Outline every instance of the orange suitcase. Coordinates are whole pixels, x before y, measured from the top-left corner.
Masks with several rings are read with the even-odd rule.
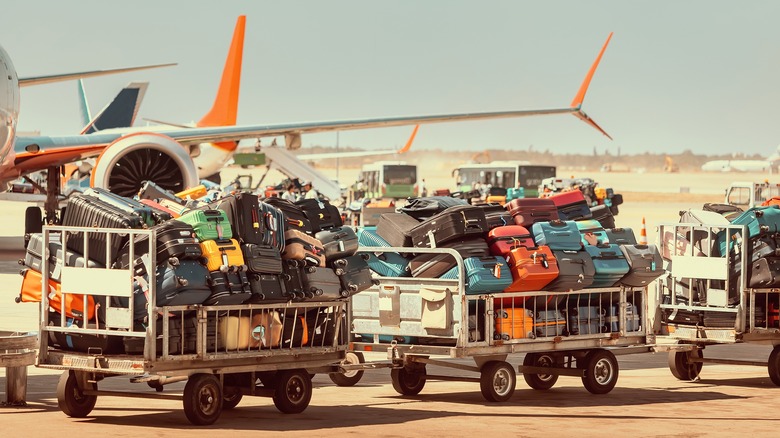
[[[30,269],[26,269],[21,272],[23,279],[20,294],[20,302],[41,302],[42,282],[42,273]],[[79,294],[65,294],[65,315],[71,318],[84,319],[84,304],[83,295]],[[58,313],[62,313],[62,294],[59,282],[49,279],[49,306]],[[87,296],[87,319],[93,319],[95,310],[95,304],[92,296]]]
[[[518,247],[511,250],[508,256],[508,263],[512,272],[513,282],[504,292],[538,291],[555,279],[559,273],[557,262],[550,248],[544,245],[534,248]]]
[[[535,337],[534,331],[533,318],[530,311],[526,309],[518,307],[519,308],[508,308],[496,310],[495,328],[494,339],[499,340],[522,339]]]

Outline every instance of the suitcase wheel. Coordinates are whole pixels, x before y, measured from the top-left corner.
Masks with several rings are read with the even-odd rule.
[[[368,261],[370,259],[370,255],[365,253],[363,253],[362,252],[361,257],[364,261]]]
[[[320,296],[324,294],[324,291],[321,289],[316,288],[318,289],[313,288],[312,291],[314,296]]]
[[[228,273],[232,271],[231,267],[226,265],[221,265],[219,269],[220,272],[224,273]]]
[[[380,281],[376,279],[373,279],[372,282],[373,285],[378,286],[380,283]]]
[[[180,262],[178,258],[176,257],[171,257],[168,259],[168,263],[173,267],[176,267],[180,265]]]
[[[340,268],[336,268],[334,271],[337,276],[341,276],[345,274],[346,273],[344,269]]]
[[[356,293],[358,290],[358,286],[354,284],[349,284],[348,288],[349,292],[354,293]]]
[[[177,282],[181,285],[179,286],[187,286],[188,284],[188,280],[184,278],[177,278]]]
[[[357,287],[356,286],[354,292],[352,289],[352,284],[350,287],[350,291],[342,290],[340,291],[340,295],[343,297],[348,297],[350,294],[350,292],[354,293],[357,291]]]

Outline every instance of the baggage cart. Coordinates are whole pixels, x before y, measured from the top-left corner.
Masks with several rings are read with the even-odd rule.
[[[749,288],[747,275],[735,275],[735,265],[743,266],[742,273],[749,269],[753,249],[747,238],[748,225],[685,223],[665,223],[658,226],[658,240],[661,244],[668,276],[657,279],[653,307],[658,318],[655,351],[668,351],[670,371],[679,380],[697,380],[704,363],[759,366],[767,367],[769,376],[774,384],[780,386],[780,328],[777,313],[780,302],[780,288]],[[739,359],[705,358],[703,352],[708,345],[726,345],[740,343],[751,343],[775,346],[767,361]],[[725,234],[737,237],[729,240],[734,251],[721,255],[719,237]]]
[[[156,250],[152,247],[147,254],[136,254],[130,244],[130,261],[140,257],[148,266],[148,303],[145,319],[156,323],[141,324],[134,316],[146,300],[139,303],[132,268],[121,269],[63,266],[61,274],[61,293],[82,300],[85,309],[89,298],[97,303],[96,317],[85,324],[67,318],[61,314],[51,318],[48,303],[48,290],[42,289],[38,368],[64,370],[57,387],[58,405],[70,417],[86,417],[94,408],[97,398],[104,395],[172,399],[182,400],[186,417],[194,424],[207,425],[215,422],[223,409],[232,409],[246,395],[272,397],[276,407],[283,413],[300,413],[308,406],[312,393],[311,377],[313,373],[339,371],[338,364],[345,358],[346,338],[339,330],[346,307],[346,300],[297,302],[269,305],[248,304],[217,306],[193,305],[156,307]],[[155,230],[107,229],[45,226],[43,231],[45,243],[54,238],[66,239],[69,234],[80,232],[85,240],[85,258],[89,259],[88,237],[104,234],[102,241],[110,241],[114,235],[124,235],[132,239],[146,234],[149,242],[156,242]],[[158,392],[107,391],[99,389],[99,381],[111,376],[128,377],[131,382],[148,384]],[[183,395],[161,394],[164,384],[185,380]],[[50,274],[48,264],[44,264],[42,285],[47,285]],[[127,354],[132,345],[138,354]],[[111,259],[110,249],[106,249],[106,259]]]
[[[559,292],[537,291],[470,295],[466,293],[463,258],[454,250],[443,248],[365,247],[360,251],[381,252],[445,252],[457,260],[459,274],[456,279],[426,278],[377,277],[378,284],[352,297],[349,305],[351,334],[373,334],[373,342],[360,342],[355,337],[349,345],[355,354],[364,351],[387,351],[393,387],[401,395],[417,395],[428,380],[441,380],[478,382],[485,400],[497,402],[508,400],[514,392],[516,380],[515,368],[506,361],[509,354],[525,353],[524,364],[518,367],[528,385],[537,390],[549,390],[556,382],[559,375],[579,376],[588,391],[595,394],[609,393],[615,385],[618,377],[616,354],[648,352],[647,288],[626,288],[616,287]],[[479,373],[478,379],[429,374],[426,369],[428,364]],[[582,306],[597,306],[594,316],[582,316],[582,327],[574,327],[581,322],[575,317],[567,321],[557,309],[575,309]],[[641,315],[640,324],[626,324],[626,308],[631,303]],[[617,306],[616,332],[605,316],[610,306]],[[464,365],[450,359],[472,358],[476,366]],[[416,344],[400,344],[395,339],[415,339]],[[534,322],[532,327],[518,326],[531,321],[524,314],[532,316]],[[352,362],[362,362],[362,355],[352,357]],[[379,342],[390,337],[391,344]]]

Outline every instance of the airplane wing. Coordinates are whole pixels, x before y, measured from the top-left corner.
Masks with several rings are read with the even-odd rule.
[[[19,78],[18,82],[20,87],[26,86],[46,84],[51,83],[75,79],[100,76],[128,72],[146,69],[151,69],[178,65],[175,63],[169,63],[165,64],[161,64],[141,66],[103,70],[97,70],[73,73],[51,75],[43,76]]]

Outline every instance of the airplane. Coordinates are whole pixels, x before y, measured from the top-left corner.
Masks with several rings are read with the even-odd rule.
[[[139,189],[143,181],[151,180],[165,188],[177,192],[199,184],[199,174],[214,174],[230,159],[240,139],[284,136],[286,149],[300,149],[302,134],[433,123],[559,114],[572,114],[610,138],[581,108],[590,82],[611,38],[611,32],[569,106],[561,108],[389,117],[312,122],[300,122],[235,126],[240,68],[234,68],[242,57],[245,16],[239,16],[218,93],[212,108],[193,128],[174,126],[146,127],[129,132],[111,130],[78,135],[21,137],[15,134],[18,119],[20,86],[27,84],[18,76],[8,53],[0,46],[0,183],[7,182],[27,173],[43,169],[54,169],[68,163],[96,156],[96,161],[91,177],[91,186],[107,189],[124,196],[133,196]],[[60,80],[64,77],[77,78],[86,74],[52,75],[48,80]],[[47,209],[47,220],[56,221],[57,210]],[[56,201],[57,194],[49,189],[47,196]]]
[[[780,162],[780,144],[776,149],[775,153],[764,159],[760,160],[714,160],[704,163],[701,167],[701,171],[722,172],[760,172],[775,173]]]

